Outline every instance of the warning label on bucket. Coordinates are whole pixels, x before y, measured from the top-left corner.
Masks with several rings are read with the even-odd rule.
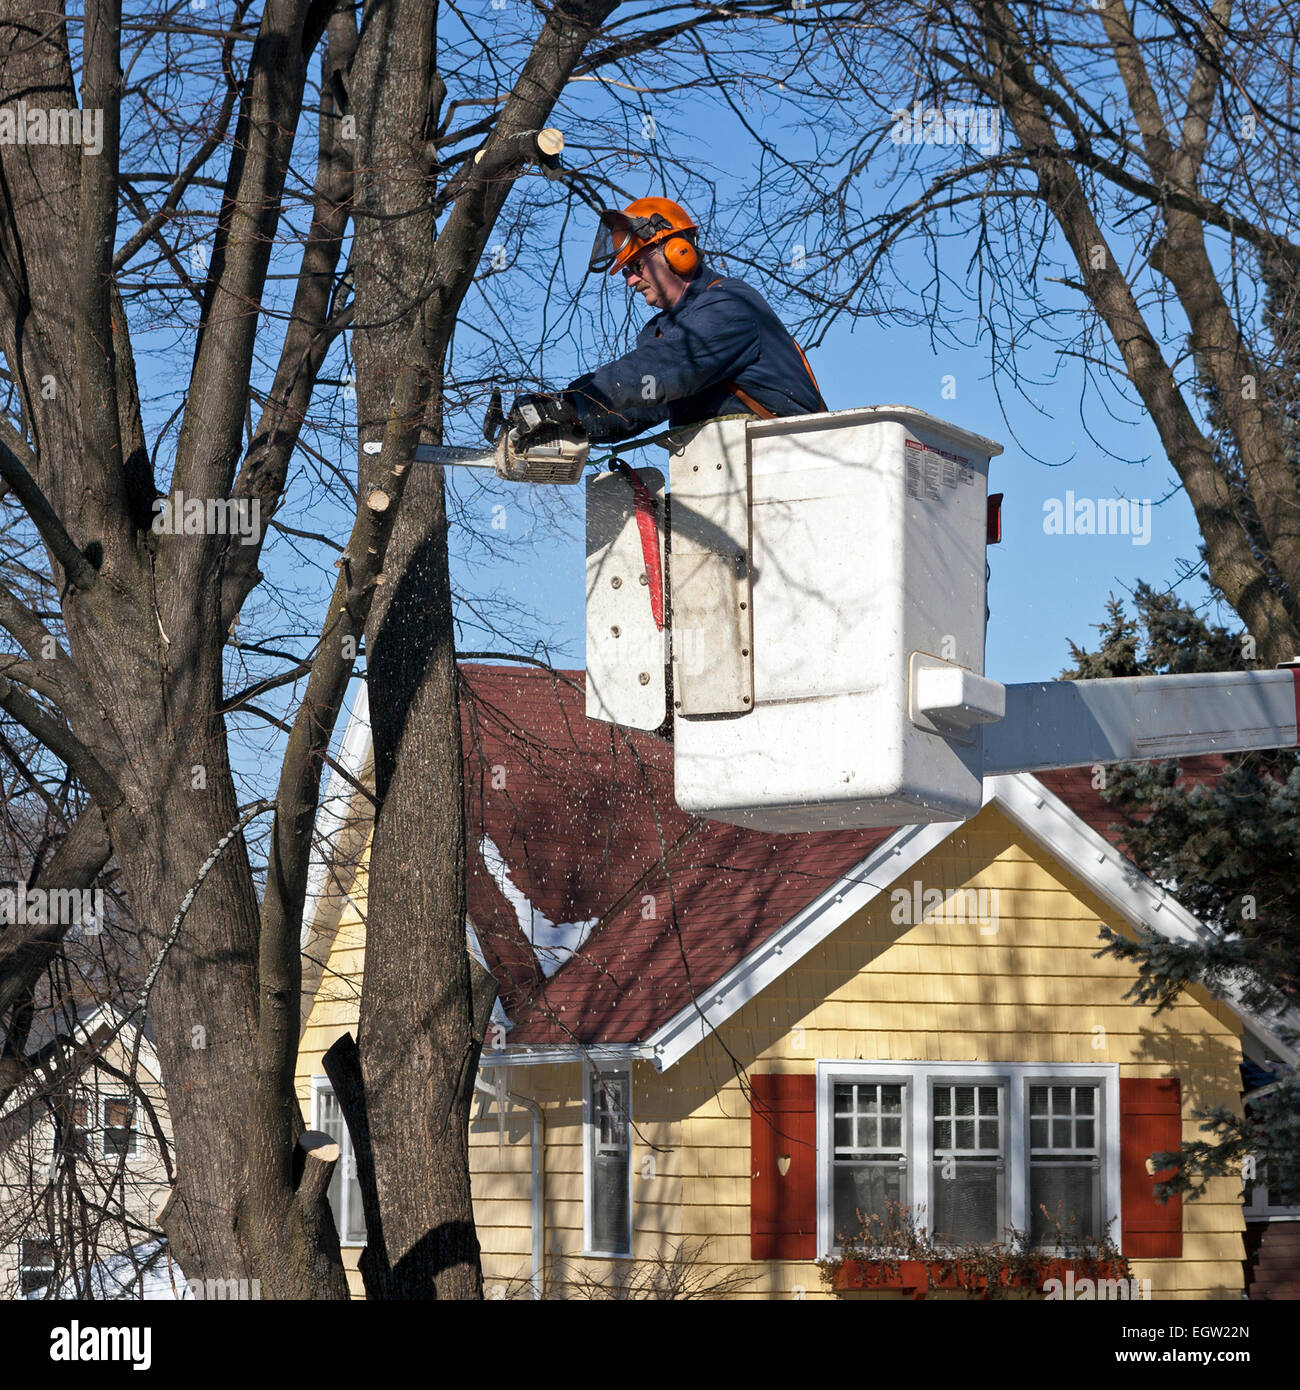
[[[973,485],[975,474],[969,458],[944,450],[940,450],[912,439],[905,441],[906,453],[907,495],[918,500],[943,501],[944,489],[954,489],[958,484]]]

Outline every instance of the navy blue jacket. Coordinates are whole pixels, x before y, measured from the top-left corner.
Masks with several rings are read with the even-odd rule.
[[[590,437],[597,442],[627,439],[646,428],[666,421],[677,428],[721,415],[745,412],[750,408],[727,388],[732,382],[779,417],[819,412],[827,409],[791,337],[761,295],[741,280],[719,277],[706,266],[701,266],[675,307],[660,311],[641,329],[634,350],[571,383],[565,393]]]

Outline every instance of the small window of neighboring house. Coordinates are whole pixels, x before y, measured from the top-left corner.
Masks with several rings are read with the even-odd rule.
[[[590,1254],[625,1255],[631,1252],[631,1212],[630,1073],[626,1071],[592,1072],[588,1074],[587,1126],[588,1183],[587,1188],[587,1247]]]
[[[1034,1244],[1054,1244],[1057,1225],[1076,1236],[1101,1237],[1101,1162],[1099,1113],[1099,1088],[1094,1084],[1073,1085],[1032,1085],[1028,1086],[1030,1159],[1029,1169],[1031,1237]]]
[[[313,1127],[331,1136],[340,1145],[341,1155],[330,1181],[328,1197],[338,1231],[341,1244],[355,1246],[367,1243],[361,1192],[351,1139],[337,1098],[328,1083],[314,1080],[313,1087],[315,1115]]]
[[[134,1127],[134,1104],[130,1097],[106,1097],[103,1102],[103,1152],[106,1157],[135,1157],[139,1150],[139,1136]]]
[[[56,1257],[56,1246],[52,1240],[42,1239],[25,1239],[19,1241],[19,1286],[21,1295],[28,1295],[50,1284],[55,1277]]]

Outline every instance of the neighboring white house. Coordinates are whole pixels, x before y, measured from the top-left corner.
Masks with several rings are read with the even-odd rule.
[[[148,1040],[110,1005],[89,1005],[80,1012],[72,1035],[53,1039],[27,1059],[30,1078],[15,1089],[0,1112],[0,1297],[120,1298],[163,1297],[162,1281],[184,1291],[183,1276],[170,1264],[153,1219],[170,1188],[154,1124],[169,1144],[170,1131],[157,1058]]]

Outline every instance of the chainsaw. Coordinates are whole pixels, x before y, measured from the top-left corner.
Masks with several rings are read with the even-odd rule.
[[[414,454],[417,462],[493,469],[503,480],[539,484],[574,484],[580,481],[589,455],[589,438],[578,424],[549,421],[535,403],[524,397],[517,409],[518,424],[508,424],[501,410],[500,391],[494,392],[484,423],[484,436],[494,447],[486,451],[467,447],[418,445]]]

